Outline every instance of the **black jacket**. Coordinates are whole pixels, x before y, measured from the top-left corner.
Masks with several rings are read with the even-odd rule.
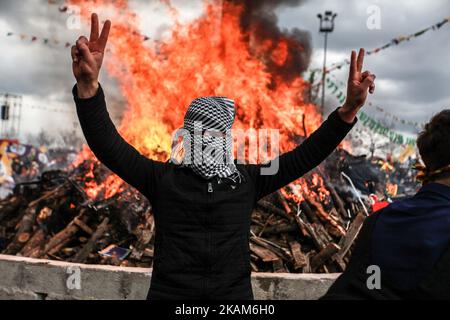
[[[278,172],[274,175],[260,175],[261,165],[238,165],[238,169],[244,177],[244,182],[235,188],[227,183],[220,182],[216,179],[206,180],[195,174],[191,170],[174,165],[149,159],[142,155],[119,135],[108,114],[102,89],[100,88],[94,97],[87,99],[78,98],[75,85],[73,93],[82,130],[91,149],[101,162],[148,198],[152,205],[155,222],[155,239],[153,272],[148,298],[155,299],[211,298],[218,299],[253,299],[250,277],[250,270],[249,234],[252,211],[257,201],[264,196],[273,192],[298,178],[322,162],[340,143],[354,124],[344,122],[335,110],[329,117],[316,131],[297,148],[280,156]]]

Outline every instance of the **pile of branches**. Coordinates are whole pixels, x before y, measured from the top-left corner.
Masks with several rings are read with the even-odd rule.
[[[98,184],[111,173],[102,165],[96,162],[93,178],[85,178],[93,163],[87,161],[69,173],[58,170],[44,172],[38,180],[17,185],[13,194],[0,202],[0,253],[5,254],[83,263],[146,267],[151,267],[153,262],[154,233],[155,229],[151,204],[140,194],[130,187],[126,188],[111,198],[98,201],[91,200],[85,193],[85,184],[94,178]],[[358,233],[366,215],[360,202],[334,187],[329,181],[325,183],[330,194],[324,199],[319,200],[313,195],[304,194],[304,199],[299,203],[277,192],[259,201],[253,212],[250,239],[251,265],[254,272],[337,272],[345,269],[353,242]],[[113,247],[121,249],[121,254],[104,254],[106,249]],[[310,181],[312,176],[305,176],[306,181]],[[331,177],[323,177],[326,182]],[[311,190],[315,188],[311,182]]]

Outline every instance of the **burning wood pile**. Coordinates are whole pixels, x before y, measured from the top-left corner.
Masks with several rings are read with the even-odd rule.
[[[37,258],[43,258],[83,263],[107,264],[127,266],[151,267],[153,259],[154,225],[151,204],[131,187],[123,186],[111,198],[100,192],[95,200],[87,195],[88,186],[104,181],[111,173],[98,162],[86,161],[68,173],[64,171],[45,171],[38,180],[17,185],[15,193],[0,202],[0,253]],[[361,206],[357,201],[338,191],[318,173],[320,169],[292,185],[259,201],[253,213],[250,239],[251,265],[254,272],[336,272],[344,270],[355,238],[365,217]],[[303,185],[302,192],[294,192],[294,187]],[[90,174],[92,169],[95,175]]]

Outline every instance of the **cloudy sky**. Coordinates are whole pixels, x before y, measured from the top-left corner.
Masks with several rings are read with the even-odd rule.
[[[47,0],[0,0],[0,93],[8,92],[24,95],[21,126],[21,139],[30,133],[36,133],[43,129],[56,135],[60,132],[75,129],[79,133],[70,92],[73,82],[69,49],[64,47],[64,42],[72,42],[81,34],[87,34],[87,28],[71,29],[67,27],[68,13],[60,13],[57,5],[49,5]],[[302,5],[295,7],[281,7],[276,10],[280,27],[291,28],[296,27],[310,32],[313,46],[311,68],[321,67],[323,56],[323,36],[319,34],[317,13],[330,9],[337,13],[335,31],[329,36],[327,60],[329,64],[341,61],[349,56],[350,50],[363,47],[369,50],[383,45],[395,37],[410,34],[450,17],[450,0],[396,0],[305,0]],[[382,107],[401,119],[425,122],[432,114],[450,106],[450,92],[448,88],[450,77],[450,63],[449,59],[450,45],[450,22],[437,31],[430,31],[424,35],[366,58],[364,67],[377,75],[377,91],[369,100],[374,104]],[[170,20],[164,8],[156,1],[133,0],[131,4],[141,18],[142,33],[156,37],[170,25]],[[193,19],[201,14],[201,0],[178,1],[174,1],[185,20]],[[114,80],[103,74],[103,80],[110,89],[115,118],[119,117],[122,98]],[[368,8],[375,5],[380,11],[380,29],[371,30],[367,26]],[[376,118],[389,123],[389,119],[373,108],[366,111]],[[336,78],[342,81],[346,81],[347,67],[333,73]],[[415,128],[397,125],[395,130],[415,134]],[[38,41],[20,40],[20,34],[39,37]],[[328,96],[327,105],[332,106],[340,104],[333,96]],[[43,38],[50,39],[51,44],[42,44]],[[14,32],[13,36],[6,37],[7,32]],[[52,43],[56,38],[60,43]]]

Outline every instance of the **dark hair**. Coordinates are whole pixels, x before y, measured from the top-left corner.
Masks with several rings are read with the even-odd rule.
[[[425,126],[424,130],[418,135],[417,144],[421,157],[428,171],[432,171],[443,167],[450,164],[450,109],[445,109],[434,116]]]

